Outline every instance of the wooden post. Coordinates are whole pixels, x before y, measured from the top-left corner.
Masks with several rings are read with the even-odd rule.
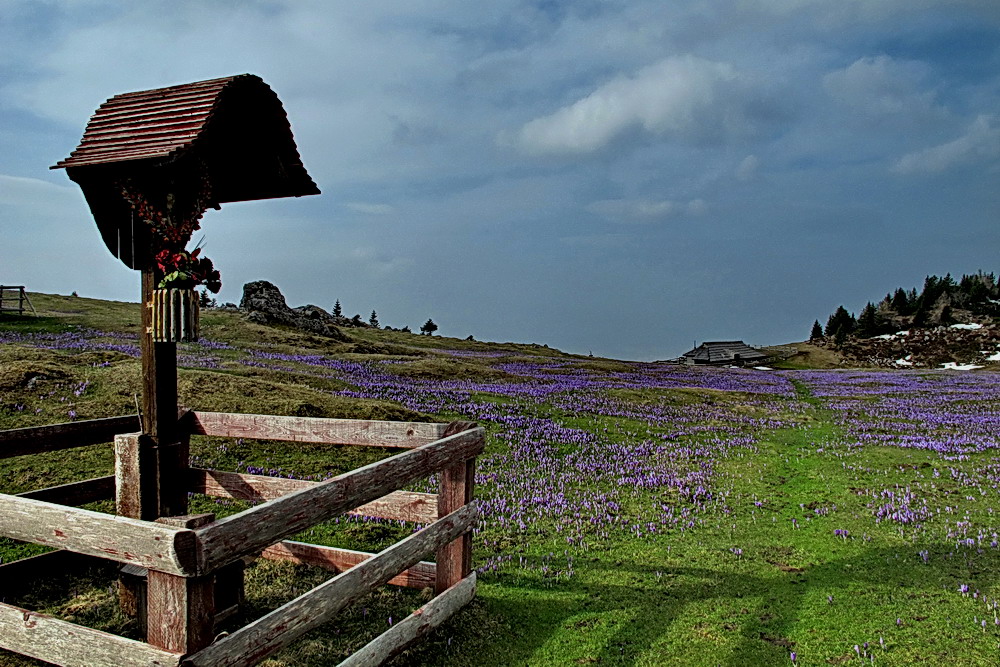
[[[153,520],[161,516],[177,516],[187,513],[187,494],[184,488],[189,455],[188,438],[179,432],[178,421],[176,343],[155,343],[152,336],[153,314],[151,309],[153,292],[159,279],[159,272],[151,267],[142,270],[142,322],[140,335],[143,373],[142,430],[150,439],[140,447],[140,471],[150,471],[151,477],[141,476],[140,485],[152,487],[143,490],[142,496],[150,502],[143,504],[143,519]]]
[[[211,644],[214,636],[214,573],[198,577],[183,577],[150,570],[147,579],[147,642],[156,647],[179,653],[193,653]],[[192,515],[160,518],[156,522],[183,528],[198,528],[214,521],[214,514]]]
[[[445,516],[471,502],[474,496],[475,457],[460,461],[441,471],[438,498],[438,516]],[[437,550],[436,565],[435,593],[440,594],[466,577],[471,571],[471,531],[467,531],[456,539]],[[457,421],[451,423],[445,431],[444,437],[477,427],[473,422]]]
[[[140,416],[142,433],[115,437],[116,495],[116,512],[120,515],[150,521],[166,516],[181,516],[187,513],[187,494],[186,483],[189,458],[189,439],[178,427],[176,343],[155,343],[152,336],[153,314],[151,309],[153,292],[160,278],[155,266],[149,266],[141,271],[141,316],[140,345],[142,361],[142,408]],[[124,567],[119,578],[119,603],[124,613],[138,617],[142,627],[145,602],[150,592],[148,583],[139,572]]]

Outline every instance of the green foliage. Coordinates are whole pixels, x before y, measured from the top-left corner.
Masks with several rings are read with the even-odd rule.
[[[955,309],[967,310],[973,317],[1000,317],[1000,288],[994,274],[980,271],[975,274],[963,275],[957,283],[950,274],[940,277],[933,275],[926,276],[920,292],[913,288],[908,291],[900,287],[883,299],[878,306],[869,302],[862,311],[853,327],[849,323],[849,315],[843,306],[829,316],[824,332],[827,337],[836,337],[839,330],[841,342],[852,334],[868,337],[891,332],[897,327],[892,318],[907,318],[912,326],[919,327],[956,322]]]
[[[854,332],[857,327],[857,323],[853,314],[849,313],[842,304],[828,319],[824,332],[826,336],[831,337],[838,338],[842,341],[844,337]]]
[[[340,302],[338,298],[335,303],[331,314],[335,317],[343,317],[343,310]]]
[[[815,320],[811,331],[809,339],[812,340],[817,340],[823,338],[823,329],[818,320]]]
[[[432,319],[428,319],[420,328],[421,333],[429,336],[438,330],[438,325],[434,323]]]

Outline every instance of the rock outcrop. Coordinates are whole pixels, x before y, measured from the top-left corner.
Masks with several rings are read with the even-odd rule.
[[[335,326],[336,320],[331,314],[317,306],[311,305],[291,309],[280,291],[273,283],[261,280],[245,284],[239,309],[244,313],[246,320],[260,324],[284,325],[321,335],[346,343],[351,340]]]
[[[972,323],[912,329],[870,338],[851,337],[838,347],[830,340],[811,343],[837,350],[852,365],[872,366],[894,368],[935,368],[947,363],[985,365],[996,364],[1000,358],[1000,325]]]

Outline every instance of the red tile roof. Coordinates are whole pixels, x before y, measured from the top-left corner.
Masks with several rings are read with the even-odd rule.
[[[163,187],[181,188],[174,194],[182,194],[189,188],[202,188],[209,206],[218,208],[220,203],[313,195],[320,192],[303,165],[283,105],[271,88],[256,75],[239,75],[117,95],[104,102],[91,117],[79,146],[66,158],[51,168],[66,168],[68,177],[80,185],[104,240],[111,252],[132,268],[138,268],[149,260],[145,255],[149,239],[144,226],[134,227],[133,203],[123,191],[123,183],[130,182],[151,189],[149,195],[164,196]]]
[[[80,145],[65,159],[57,163],[53,168],[73,167],[148,158],[165,157],[189,147],[208,123],[225,87],[235,81],[245,78],[260,79],[252,75],[245,74],[150,90],[122,94],[112,97],[99,107],[89,121]]]
[[[104,102],[90,118],[80,144],[69,156],[51,168],[66,168],[73,180],[94,168],[113,167],[117,170],[131,170],[170,164],[189,153],[203,160],[211,172],[215,201],[222,202],[320,194],[303,166],[281,101],[265,82],[255,75],[242,74],[221,78],[117,95]]]

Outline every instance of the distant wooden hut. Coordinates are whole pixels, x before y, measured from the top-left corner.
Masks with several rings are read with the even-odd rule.
[[[747,345],[742,341],[714,341],[712,342],[705,342],[681,356],[678,361],[688,365],[732,365],[741,366],[761,363],[769,356]]]

